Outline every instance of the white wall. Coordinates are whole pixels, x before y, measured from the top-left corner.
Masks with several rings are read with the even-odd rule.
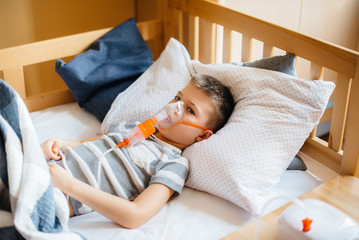
[[[241,12],[270,22],[311,36],[314,36],[351,49],[357,50],[359,42],[359,0],[222,0],[226,6]]]

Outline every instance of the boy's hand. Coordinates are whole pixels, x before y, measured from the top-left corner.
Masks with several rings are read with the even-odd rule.
[[[55,160],[57,161],[62,159],[61,155],[60,155],[59,151],[61,147],[61,143],[58,141],[54,139],[48,139],[50,140],[46,140],[41,146],[43,152],[46,159],[47,160]]]
[[[52,177],[53,186],[60,189],[62,191],[66,194],[68,194],[66,190],[67,187],[71,186],[71,181],[73,178],[73,176],[67,171],[63,168],[57,164],[53,162],[49,162],[48,164],[50,172],[50,173]]]

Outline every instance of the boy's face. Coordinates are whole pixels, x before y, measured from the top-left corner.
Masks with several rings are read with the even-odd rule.
[[[213,119],[215,115],[215,106],[212,100],[204,91],[197,87],[191,82],[186,87],[178,92],[174,98],[170,103],[181,101],[184,103],[184,112],[181,120],[187,122],[192,123],[206,128],[210,130],[205,130],[190,126],[180,123],[174,125],[169,128],[164,128],[158,127],[159,134],[161,139],[174,145],[182,149],[188,146],[197,141],[200,141],[206,139],[213,134],[211,130],[215,127],[215,122]]]

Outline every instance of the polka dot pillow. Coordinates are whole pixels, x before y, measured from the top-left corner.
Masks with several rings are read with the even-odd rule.
[[[105,133],[108,125],[114,121],[141,120],[147,119],[171,99],[177,91],[187,84],[192,74],[206,74],[217,78],[224,84],[230,87],[236,103],[234,111],[227,124],[207,140],[191,145],[184,150],[183,156],[190,160],[190,172],[186,186],[213,194],[228,200],[245,209],[255,215],[259,214],[269,195],[271,189],[279,180],[281,175],[299,150],[313,128],[318,122],[326,106],[328,100],[334,88],[334,83],[317,80],[313,81],[304,80],[282,73],[260,69],[235,66],[230,64],[224,64],[204,65],[197,61],[191,61],[185,48],[176,39],[171,39],[161,56],[135,83],[117,97],[103,123],[102,129]]]
[[[101,125],[101,131],[106,133],[111,124],[120,121],[144,121],[151,117],[160,109],[170,101],[189,81],[191,77],[190,68],[191,59],[187,51],[184,46],[174,39],[171,39],[159,58],[132,84],[124,91],[119,94],[112,104],[110,109]]]

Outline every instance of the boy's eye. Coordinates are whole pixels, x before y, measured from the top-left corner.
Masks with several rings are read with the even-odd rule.
[[[179,98],[181,97],[176,96],[173,98],[178,101],[182,100]]]
[[[193,114],[194,114],[194,112],[191,108],[187,108],[190,113]]]

